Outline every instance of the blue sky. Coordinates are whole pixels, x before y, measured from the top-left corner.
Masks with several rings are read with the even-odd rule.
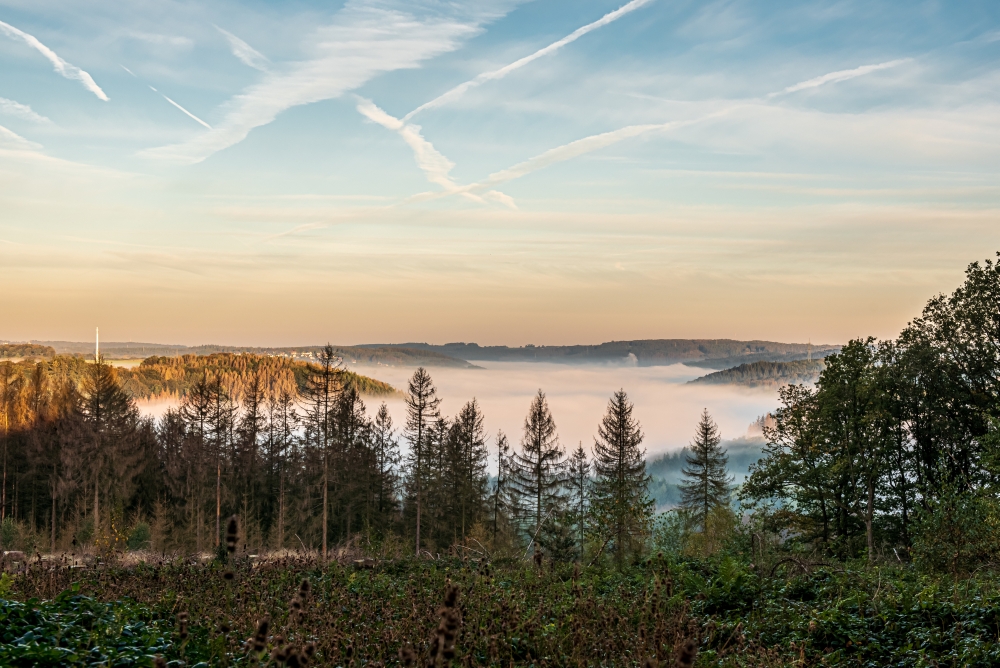
[[[0,283],[0,339],[86,339],[98,324],[109,339],[264,344],[422,340],[520,344],[692,336],[834,341],[865,334],[893,336],[933,293],[954,288],[965,265],[1000,250],[997,177],[1000,153],[1000,6],[995,3],[559,1],[397,2],[68,2],[0,0]]]

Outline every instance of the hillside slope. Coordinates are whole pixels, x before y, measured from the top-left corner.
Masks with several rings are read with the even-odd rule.
[[[811,353],[817,357],[838,350],[837,346],[722,339],[663,339],[657,340],[615,341],[594,345],[545,346],[528,345],[523,347],[493,346],[481,346],[475,343],[454,343],[435,345],[424,343],[374,344],[365,348],[401,348],[427,350],[470,361],[548,362],[569,364],[600,363],[632,364],[640,366],[658,366],[680,363],[711,366],[721,363],[723,368],[741,363],[764,359],[782,361],[806,358]]]
[[[244,354],[218,353],[206,356],[186,355],[179,357],[149,357],[137,366],[129,368],[116,368],[115,372],[124,389],[135,399],[152,399],[169,396],[182,397],[202,378],[219,379],[228,392],[236,399],[241,398],[254,371],[259,374],[267,392],[277,394],[286,391],[294,394],[305,387],[311,368],[316,368],[310,363],[286,358]],[[90,362],[81,357],[57,356],[41,363],[49,377],[67,379],[79,386],[82,382]],[[398,394],[397,390],[387,383],[349,371],[343,371],[341,378],[345,386],[355,388],[360,394],[375,397],[387,397]],[[23,361],[10,364],[17,374],[29,379],[36,367],[36,363]]]
[[[689,384],[708,384],[737,385],[749,387],[775,387],[791,384],[811,383],[816,381],[825,366],[824,360],[800,360],[787,362],[758,361],[739,365],[735,367],[708,374],[689,382]]]

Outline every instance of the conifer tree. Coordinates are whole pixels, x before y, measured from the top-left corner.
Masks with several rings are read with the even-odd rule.
[[[307,412],[307,430],[314,448],[318,450],[322,463],[322,478],[321,487],[322,501],[321,542],[322,558],[325,563],[328,556],[329,492],[332,439],[333,435],[332,422],[336,399],[341,387],[340,368],[341,361],[335,354],[332,346],[328,343],[319,354],[317,365],[313,367],[304,390],[304,395],[309,408]]]
[[[397,493],[398,475],[396,470],[400,462],[399,444],[396,438],[392,420],[387,405],[383,402],[380,406],[372,425],[371,440],[375,471],[374,483],[375,525],[377,530],[383,531],[389,528],[397,506]]]
[[[643,436],[639,424],[633,415],[634,407],[623,390],[619,390],[610,399],[606,413],[599,426],[594,446],[594,459],[595,479],[593,489],[593,511],[601,525],[601,530],[612,543],[616,562],[621,563],[627,551],[636,549],[644,535],[648,532],[653,510],[653,502],[648,493],[649,476],[646,471],[644,456],[646,452],[641,447]]]
[[[711,510],[716,507],[728,505],[732,491],[733,478],[727,474],[728,457],[720,445],[721,437],[717,426],[706,409],[703,410],[689,454],[685,456],[686,465],[681,471],[686,479],[681,485],[682,507],[691,512],[693,520],[704,530]]]
[[[136,430],[139,414],[134,402],[122,388],[112,367],[99,356],[84,378],[80,409],[89,432],[89,447],[85,450],[94,485],[94,533],[99,536],[101,522],[100,501],[102,490],[108,508],[114,496],[123,496],[137,472],[138,457],[134,450]]]
[[[487,459],[486,438],[483,412],[474,398],[464,406],[456,417],[452,429],[453,452],[451,466],[455,471],[457,500],[455,504],[460,537],[464,540],[468,530],[480,517],[487,497]]]
[[[428,372],[421,366],[416,371],[409,382],[406,400],[407,418],[405,433],[410,445],[410,451],[408,459],[409,481],[415,505],[415,554],[419,555],[421,544],[422,480],[425,476],[430,439],[431,427],[439,415],[438,410],[440,400],[436,395],[436,389]]]
[[[569,459],[568,476],[569,500],[573,522],[576,526],[576,537],[582,550],[584,544],[587,526],[588,507],[591,470],[592,466],[585,451],[580,443]]]
[[[511,460],[510,488],[516,500],[522,526],[527,530],[532,539],[536,538],[546,517],[562,501],[565,465],[565,454],[559,443],[556,427],[544,393],[540,389],[532,401],[524,423],[520,452],[515,452]]]
[[[510,497],[510,484],[511,454],[508,439],[502,431],[497,432],[497,476],[494,487],[492,503],[493,519],[493,541],[497,538],[500,520],[502,516],[512,514],[512,503]]]

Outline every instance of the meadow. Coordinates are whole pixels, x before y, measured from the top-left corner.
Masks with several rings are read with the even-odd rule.
[[[478,559],[443,556],[432,559],[353,559],[353,553],[323,564],[313,555],[288,553],[260,559],[244,554],[204,562],[147,554],[113,555],[82,568],[66,561],[34,561],[18,574],[5,574],[0,582],[0,664],[14,666],[220,666],[306,665],[351,666],[988,666],[1000,663],[1000,592],[993,572],[982,570],[968,577],[923,573],[903,563],[827,562],[764,547],[751,535],[738,535],[709,557],[698,557],[662,550],[637,563],[584,565],[510,556]]]

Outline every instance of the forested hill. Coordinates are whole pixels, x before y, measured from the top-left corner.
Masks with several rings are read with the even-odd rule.
[[[32,359],[53,357],[56,353],[52,347],[43,345],[19,343],[0,343],[0,359]]]
[[[286,389],[293,396],[306,385],[310,367],[315,368],[311,363],[279,357],[246,354],[218,353],[206,356],[186,355],[178,357],[149,357],[137,366],[129,368],[117,368],[115,372],[123,388],[135,399],[150,399],[169,396],[184,397],[193,385],[206,376],[211,380],[220,379],[224,388],[236,401],[243,397],[246,386],[256,372],[268,393],[279,394]],[[40,363],[50,378],[67,378],[79,386],[91,362],[80,357],[58,356]],[[398,390],[384,382],[346,370],[340,375],[346,386],[355,388],[363,396],[386,397],[396,394]],[[28,380],[35,372],[37,363],[26,361],[10,364],[18,375]]]
[[[370,348],[398,348],[427,350],[470,361],[523,361],[573,364],[586,363],[610,363],[633,364],[640,366],[656,366],[682,363],[713,368],[725,368],[757,360],[786,361],[804,359],[811,353],[816,358],[839,350],[839,346],[717,339],[662,339],[657,340],[615,341],[594,345],[545,346],[528,345],[523,347],[493,346],[481,346],[475,343],[454,343],[435,345],[425,343],[377,344]]]
[[[210,345],[190,346],[137,342],[109,342],[101,342],[100,350],[106,359],[143,359],[153,356],[173,357],[183,355],[205,356],[220,353],[248,354],[266,356],[276,356],[305,361],[317,358],[324,346],[272,347],[253,347]],[[334,346],[334,352],[348,364],[414,367],[422,366],[429,367],[476,368],[465,360],[427,349],[414,349],[398,346],[387,347],[357,346]],[[33,343],[48,346],[55,354],[82,355],[92,359],[94,351],[94,342],[46,341],[34,341]]]
[[[755,361],[720,371],[714,372],[691,381],[690,384],[715,384],[738,385],[750,387],[775,387],[791,384],[814,383],[818,378],[820,373],[825,367],[824,360],[799,360],[788,362]]]

